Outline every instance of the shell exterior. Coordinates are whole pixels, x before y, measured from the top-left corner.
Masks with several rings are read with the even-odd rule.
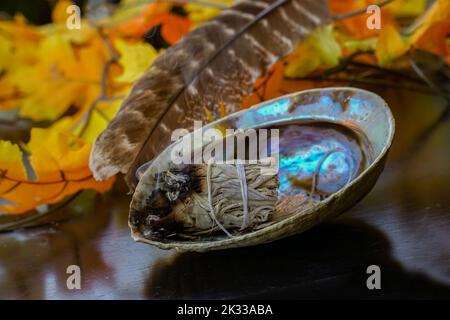
[[[229,238],[222,238],[212,241],[190,241],[172,240],[156,241],[147,239],[135,228],[130,224],[132,236],[134,240],[154,245],[163,249],[175,249],[181,251],[196,251],[200,252],[214,250],[255,245],[272,241],[302,232],[325,220],[335,217],[347,209],[353,206],[371,190],[383,169],[393,139],[395,128],[394,119],[385,101],[377,95],[365,90],[344,87],[340,88],[317,89],[299,92],[277,98],[227,116],[203,127],[203,130],[216,127],[235,129],[274,127],[290,124],[301,124],[319,122],[323,122],[341,125],[362,133],[365,137],[370,150],[369,162],[362,172],[341,189],[313,206],[299,212],[293,212],[284,219],[261,229]],[[130,208],[130,215],[136,210],[140,210],[145,205],[145,200],[155,187],[150,178],[160,171],[168,168],[172,148],[179,142],[175,142],[161,153],[144,172],[134,193]],[[287,201],[278,201],[277,210],[284,211],[291,210],[295,196],[287,207]]]

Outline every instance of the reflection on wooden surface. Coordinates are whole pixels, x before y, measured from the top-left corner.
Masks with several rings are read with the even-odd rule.
[[[163,258],[157,261],[148,281],[144,294],[149,298],[192,298],[196,299],[215,298],[299,298],[303,299],[320,298],[377,298],[400,293],[415,297],[424,297],[440,294],[450,295],[443,286],[431,283],[423,277],[408,274],[390,256],[390,246],[383,234],[367,225],[348,219],[341,223],[325,224],[303,234],[263,246],[258,246],[248,250],[247,248],[230,251],[220,251],[203,254],[193,253],[180,254],[175,258]],[[382,291],[369,291],[366,286],[366,267],[376,263],[382,270]]]
[[[439,99],[405,92],[385,92],[380,93],[390,104],[397,122],[397,134],[386,169],[373,191],[355,207],[335,221],[317,227],[303,234],[266,245],[204,254],[165,252],[147,245],[133,243],[126,221],[129,198],[122,189],[97,198],[95,205],[78,217],[58,225],[0,234],[0,298],[85,298],[89,299],[126,298],[292,298],[343,298],[450,297],[450,202],[448,189],[450,185],[450,121],[448,117],[432,130],[427,130],[440,115],[444,104]],[[366,287],[366,267],[372,264],[380,265],[382,273],[382,291],[369,291]],[[82,289],[70,291],[66,287],[66,267],[73,264],[80,265],[82,274]]]

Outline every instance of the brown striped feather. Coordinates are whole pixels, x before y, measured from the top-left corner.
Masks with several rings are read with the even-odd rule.
[[[132,188],[135,184],[134,173],[138,167],[155,156],[170,144],[172,130],[179,128],[192,129],[194,119],[207,122],[205,108],[217,118],[220,113],[220,106],[223,102],[228,113],[238,110],[243,96],[251,94],[255,80],[264,75],[276,61],[292,52],[296,45],[318,26],[330,22],[326,0],[249,0],[240,2],[199,27],[156,59],[151,67],[136,83],[115,117],[97,139],[91,154],[90,167],[97,179],[105,179],[120,172],[127,173],[127,181]]]

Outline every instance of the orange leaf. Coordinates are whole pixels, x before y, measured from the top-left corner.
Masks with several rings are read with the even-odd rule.
[[[167,43],[171,45],[175,44],[176,42],[189,32],[191,26],[191,22],[187,19],[183,17],[177,15],[171,14],[166,14],[161,21],[162,25],[162,29],[161,32],[162,36]]]
[[[446,56],[450,54],[450,45],[446,39],[450,33],[450,21],[441,21],[434,24],[428,27],[414,43],[414,47],[431,52],[437,55]]]
[[[363,39],[375,36],[379,34],[380,30],[374,29],[369,29],[367,26],[367,19],[370,17],[371,13],[366,13],[342,20],[337,21],[336,25],[342,28],[351,36],[357,39]],[[331,11],[335,14],[343,14],[367,8],[371,5],[379,2],[375,0],[328,0]],[[381,7],[381,22],[382,28],[386,25],[394,23],[394,19],[391,13],[385,7]]]
[[[0,196],[6,203],[0,205],[0,212],[5,212],[11,214],[23,213],[44,204],[53,204],[80,190],[87,189],[93,189],[103,193],[111,187],[114,179],[100,182],[94,180],[88,166],[88,161],[91,145],[85,143],[68,133],[60,132],[53,129],[42,129],[32,128],[31,137],[27,147],[30,153],[30,168],[35,179],[30,179],[29,174],[25,169],[22,152],[17,145],[14,145],[7,141],[0,141]]]
[[[68,16],[69,16],[66,11],[68,7],[74,4],[72,1],[68,0],[59,0],[56,4],[52,12],[52,18],[53,22],[58,23],[66,23]]]
[[[168,44],[172,45],[175,43],[191,29],[191,21],[182,16],[171,13],[170,10],[173,5],[171,5],[160,3],[155,3],[147,6],[143,11],[143,13],[126,21],[121,23],[111,31],[117,36],[124,37],[132,37],[139,38],[143,36],[145,32],[156,26],[161,25],[161,35]]]
[[[409,46],[406,41],[402,38],[400,34],[394,26],[389,25],[383,28],[377,43],[376,50],[376,54],[378,62],[381,66],[387,65],[391,63],[396,59],[402,56],[409,50]]]
[[[241,106],[242,109],[250,107],[261,102],[287,94],[302,90],[311,89],[317,87],[317,83],[312,81],[294,80],[284,78],[285,70],[285,63],[281,61],[273,66],[267,75],[258,79],[255,84],[254,91],[251,95],[244,97]],[[287,57],[286,60],[293,59],[293,57]]]
[[[284,67],[282,62],[278,62],[273,66],[267,75],[258,79],[255,83],[254,87],[254,91],[249,97],[244,97],[242,103],[241,108],[245,109],[253,105],[266,100],[282,95],[280,91],[281,84],[284,78]]]
[[[412,42],[415,48],[426,50],[438,55],[446,56],[450,54],[450,48],[446,38],[450,35],[450,1],[446,0],[437,0],[427,13],[420,26],[414,33],[412,36]]]

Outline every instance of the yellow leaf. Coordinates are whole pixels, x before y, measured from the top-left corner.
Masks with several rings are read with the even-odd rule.
[[[22,153],[17,145],[14,145],[7,141],[0,141],[0,197],[7,202],[0,205],[0,211],[12,214],[22,213],[44,204],[52,204],[58,202],[67,196],[84,189],[92,189],[103,192],[111,187],[114,179],[103,182],[95,181],[88,166],[88,161],[91,145],[85,143],[68,132],[62,132],[52,129],[46,129],[32,128],[31,137],[26,149],[31,153],[29,157],[32,170],[36,179],[32,181],[27,177],[22,160]]]
[[[0,72],[5,69],[6,69],[12,57],[12,51],[13,47],[12,42],[11,40],[1,35],[0,36]]]
[[[315,70],[321,65],[321,61],[319,57],[314,49],[309,43],[305,43],[300,45],[296,51],[300,53],[295,60],[287,64],[284,72],[285,76],[289,78],[302,77],[306,76]]]
[[[33,64],[38,60],[38,56],[36,50],[42,37],[36,27],[25,25],[20,24],[22,23],[7,21],[0,21],[0,71],[9,71],[21,66]]]
[[[4,34],[9,36],[13,36],[15,41],[22,41],[33,42],[35,43],[39,41],[41,37],[41,35],[38,28],[29,25],[25,23],[19,19],[12,21],[0,21],[0,29]]]
[[[32,128],[29,144],[19,143],[20,147],[7,141],[0,141],[0,198],[3,200],[0,205],[0,213],[21,213],[43,205],[56,203],[80,190],[92,188],[102,193],[112,186],[113,180],[98,182],[94,180],[88,166],[91,144],[100,131],[114,115],[120,104],[120,99],[108,100],[117,95],[123,95],[129,84],[115,84],[112,80],[119,74],[120,68],[117,64],[111,65],[106,78],[106,98],[93,107],[93,102],[102,96],[102,80],[104,67],[111,54],[97,31],[86,22],[80,30],[67,30],[64,23],[67,15],[65,11],[70,2],[66,1],[59,1],[52,17],[61,24],[53,24],[37,27],[26,24],[24,19],[18,18],[14,21],[0,21],[0,68],[3,73],[0,78],[0,109],[18,108],[19,116],[32,119],[36,121],[49,120],[55,121],[48,129]],[[80,137],[73,135],[80,132],[80,127],[89,116],[88,110],[93,112],[84,134]]]
[[[66,0],[59,0],[56,4],[52,12],[52,18],[53,22],[58,23],[66,23],[68,16],[67,11],[66,11],[68,7],[74,4],[72,1]]]
[[[150,45],[145,43],[140,43],[132,44],[120,39],[115,41],[115,47],[119,52],[121,56],[119,63],[123,68],[123,72],[120,76],[115,79],[118,82],[128,83],[132,83],[136,81],[151,64],[158,55],[157,51]]]
[[[72,73],[69,77],[73,79],[77,79],[86,82],[95,82],[100,83],[103,69],[105,63],[107,59],[107,54],[100,39],[96,39],[91,41],[88,46],[81,47],[75,52],[77,56],[76,65],[77,70]]]
[[[44,38],[39,47],[39,55],[41,58],[39,62],[39,67],[53,73],[58,72],[68,76],[72,76],[77,73],[76,58],[71,43],[60,33],[54,33]]]
[[[20,110],[19,115],[37,121],[54,120],[62,116],[72,106],[73,110],[82,111],[101,94],[101,80],[104,63],[107,59],[107,51],[99,37],[93,38],[82,46],[73,46],[68,35],[57,30],[45,37],[41,43],[35,55],[41,57],[35,64],[25,63],[14,67],[9,74],[10,81],[24,97]]]
[[[0,78],[0,110],[3,111],[14,109],[17,107],[21,99],[17,92],[16,87],[7,74]]]
[[[307,39],[299,45],[294,54],[297,59],[287,64],[285,71],[285,76],[293,78],[306,76],[321,66],[333,67],[337,65],[342,54],[341,49],[333,34],[333,25],[329,25],[324,27],[316,29]]]
[[[404,17],[417,16],[421,14],[425,11],[427,4],[427,0],[396,0],[387,5],[386,9],[392,12],[396,16],[400,17]]]
[[[210,19],[220,13],[222,7],[226,7],[230,6],[235,2],[232,0],[210,0],[205,2],[205,4],[198,4],[188,3],[186,6],[186,10],[189,14],[188,15],[189,19],[196,25],[200,24]]]
[[[406,40],[403,39],[400,34],[393,25],[386,25],[382,30],[378,39],[376,49],[376,56],[378,60],[379,65],[382,66],[388,65],[405,54],[409,49],[409,45]]]
[[[0,140],[0,168],[1,172],[0,177],[6,174],[12,178],[20,180],[27,179],[25,169],[22,164],[22,153],[17,145],[10,143],[12,142]],[[4,190],[4,184],[5,182],[0,179],[0,190]]]
[[[66,24],[47,24],[39,27],[39,30],[42,36],[45,38],[56,34],[60,36],[69,43],[73,45],[82,45],[98,35],[98,31],[88,21],[82,20],[81,23],[82,27],[79,29],[68,29]]]
[[[358,40],[359,39],[353,40],[354,39],[347,40],[343,43],[343,47],[350,50],[366,52],[370,51],[374,51],[376,49],[377,39],[378,38],[366,38],[368,39],[364,39]]]
[[[450,33],[450,1],[446,0],[437,0],[428,11],[425,16],[420,22],[418,29],[412,34],[411,41],[414,47],[429,51],[439,55],[445,56],[450,54],[450,46],[447,41],[447,39]]]
[[[81,138],[85,141],[92,143],[95,139],[106,127],[109,122],[109,120],[113,118],[119,109],[122,103],[122,99],[117,99],[119,100],[101,102],[97,103],[96,107],[92,113],[88,125],[83,134]],[[76,133],[80,133],[81,128],[84,126],[84,120],[77,129]]]
[[[142,21],[151,17],[148,16],[156,15],[160,13],[170,11],[172,7],[172,3],[168,3],[161,1],[155,2],[153,3],[140,0],[122,0],[118,5],[113,14],[103,18],[99,18],[98,23],[101,25],[115,26],[128,21],[137,19]]]
[[[63,79],[54,81],[44,80],[41,85],[36,87],[34,93],[24,100],[21,106],[19,114],[22,117],[31,119],[35,121],[53,120],[59,117],[80,97],[79,93],[84,91],[85,87],[82,83],[70,82]]]
[[[450,20],[450,1],[446,0],[436,0],[431,8],[427,12],[425,17],[421,21],[419,29],[413,34],[412,41],[414,42],[420,38],[423,33],[432,25],[438,22],[445,22]]]

